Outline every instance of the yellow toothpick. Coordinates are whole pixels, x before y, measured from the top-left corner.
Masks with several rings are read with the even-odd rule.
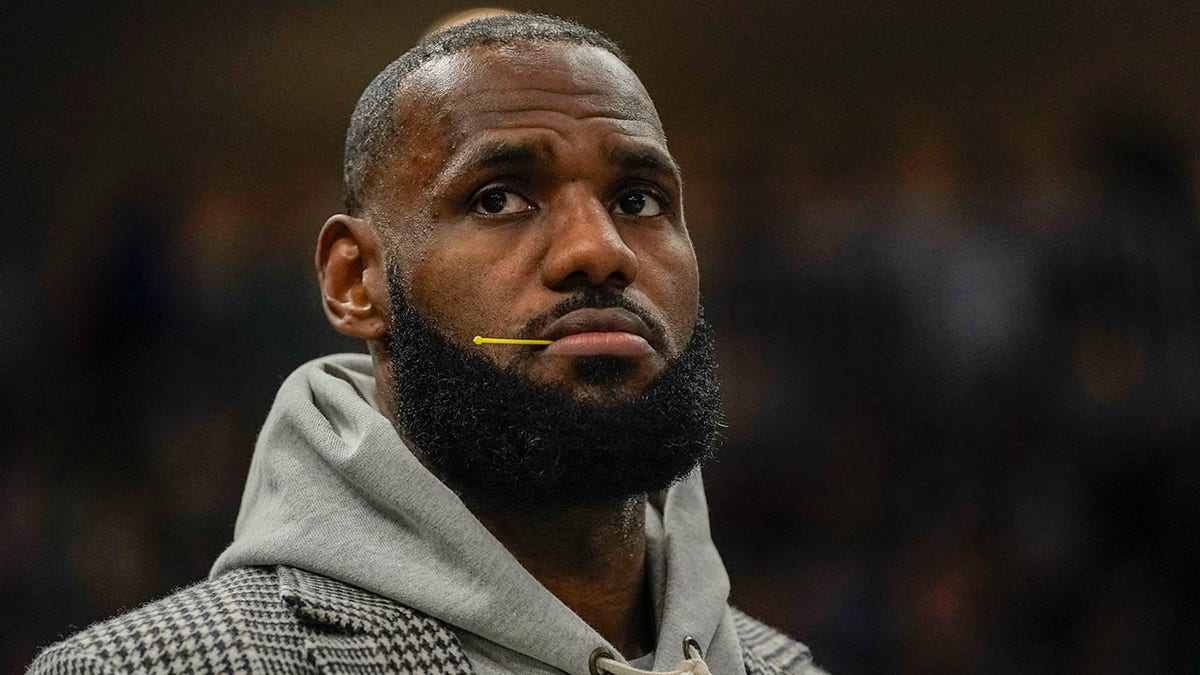
[[[473,340],[474,344],[479,345],[489,344],[504,345],[528,345],[543,346],[552,344],[553,340],[528,339],[506,338],[496,338],[484,337],[476,335]]]

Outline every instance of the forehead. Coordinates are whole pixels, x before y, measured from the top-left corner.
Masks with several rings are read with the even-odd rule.
[[[561,135],[574,122],[595,123],[602,137],[615,142],[621,138],[654,142],[666,146],[659,117],[644,87],[633,72],[615,56],[599,48],[569,44],[528,42],[509,45],[476,47],[432,60],[410,75],[403,83],[396,112],[406,148],[412,156],[426,154],[438,149],[452,151],[474,136],[508,130],[537,129]]]

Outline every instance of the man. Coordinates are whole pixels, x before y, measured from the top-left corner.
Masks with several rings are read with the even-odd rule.
[[[366,340],[370,356],[339,355],[306,364],[283,384],[257,444],[233,544],[219,558],[208,581],[94,627],[42,653],[33,672],[328,672],[627,673],[635,670],[731,673],[815,672],[806,648],[727,606],[728,579],[710,538],[698,466],[713,453],[720,417],[710,330],[700,314],[697,266],[683,216],[681,179],[652,102],[612,41],[580,25],[539,15],[504,15],[453,26],[427,38],[379,74],[362,96],[350,122],[344,172],[346,213],[329,218],[319,236],[316,261],[326,314],[337,331]]]

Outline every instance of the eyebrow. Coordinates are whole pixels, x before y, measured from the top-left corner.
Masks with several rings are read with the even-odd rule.
[[[550,143],[525,145],[499,141],[484,144],[471,148],[444,166],[441,175],[448,178],[475,171],[497,169],[519,169],[553,161],[556,153]],[[657,150],[641,148],[634,150],[622,148],[615,148],[608,151],[607,160],[625,172],[649,173],[668,176],[677,181],[682,182],[682,173],[677,163],[667,154]]]
[[[528,167],[546,161],[552,161],[555,153],[549,144],[525,145],[516,145],[505,142],[495,142],[482,144],[467,151],[446,165],[441,172],[443,176],[452,177],[467,172],[500,168],[519,168]]]
[[[678,181],[682,180],[681,170],[676,162],[668,155],[657,151],[640,149],[636,150],[615,149],[609,152],[609,161],[628,172],[646,172],[669,175]]]

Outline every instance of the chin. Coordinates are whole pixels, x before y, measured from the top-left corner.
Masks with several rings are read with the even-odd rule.
[[[663,369],[646,360],[606,355],[573,358],[562,370],[557,368],[551,373],[530,373],[526,376],[531,382],[560,392],[577,401],[601,404],[626,402],[636,399],[661,374]]]

